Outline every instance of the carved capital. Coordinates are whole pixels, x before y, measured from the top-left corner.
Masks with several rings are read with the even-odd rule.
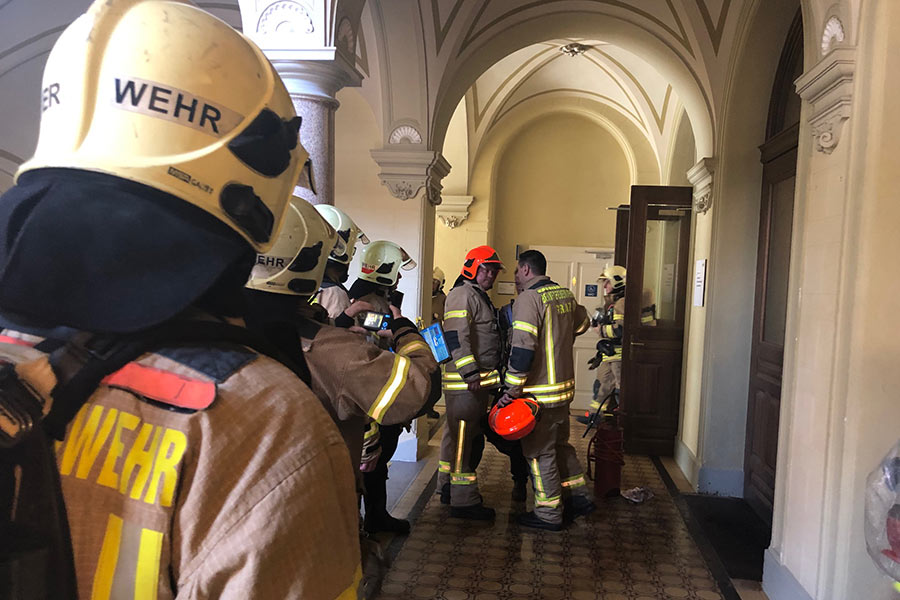
[[[432,151],[411,151],[388,149],[371,150],[372,157],[381,168],[379,175],[381,181],[390,191],[392,195],[402,200],[406,200],[416,197],[421,189],[425,188],[425,197],[430,204],[437,205],[441,203],[441,181],[449,172],[450,166],[440,153]]]
[[[694,209],[697,214],[704,214],[711,208],[712,199],[713,176],[716,166],[716,159],[708,157],[703,158],[689,170],[686,175],[693,187],[693,191]]]
[[[856,49],[852,47],[835,47],[816,65],[796,81],[797,94],[812,105],[809,118],[817,151],[827,154],[832,153],[839,142],[844,123],[851,115],[853,78],[856,64]]]
[[[462,224],[468,217],[468,209],[474,200],[474,196],[457,196],[443,195],[441,204],[436,209],[436,215],[441,222],[448,228],[453,229]]]

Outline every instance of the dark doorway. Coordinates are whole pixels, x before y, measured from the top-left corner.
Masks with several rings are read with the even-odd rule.
[[[763,170],[754,313],[749,381],[749,394],[744,473],[744,497],[770,527],[772,519],[784,350],[785,326],[800,113],[800,100],[792,84],[803,71],[802,21],[799,9],[790,29],[782,52],[771,95],[765,143],[760,148]]]

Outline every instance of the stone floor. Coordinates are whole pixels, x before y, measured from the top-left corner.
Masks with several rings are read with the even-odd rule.
[[[521,529],[515,522],[515,515],[531,508],[531,492],[527,505],[512,502],[507,459],[489,446],[477,474],[485,503],[498,511],[494,523],[479,523],[450,518],[449,508],[440,504],[438,496],[432,494],[433,483],[409,514],[414,526],[408,538],[393,540],[391,554],[396,554],[379,598],[385,600],[416,598],[441,598],[445,600],[554,599],[652,600],[657,599],[726,600],[738,597],[733,587],[722,591],[693,539],[654,464],[648,457],[628,456],[623,473],[623,489],[640,486],[651,489],[656,497],[638,506],[619,498],[598,501],[598,510],[558,533]],[[578,437],[583,428],[573,421],[573,442],[583,461],[588,440]]]

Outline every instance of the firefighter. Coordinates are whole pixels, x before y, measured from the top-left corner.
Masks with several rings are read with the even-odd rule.
[[[447,297],[443,290],[445,282],[445,275],[439,267],[435,266],[433,270],[431,310],[432,310],[432,323],[437,322],[442,324],[446,300]]]
[[[343,243],[329,254],[320,290],[315,300],[327,311],[330,319],[334,322],[350,305],[348,291],[343,284],[347,281],[349,273],[349,266],[355,254],[357,242],[369,244],[368,238],[348,215],[336,207],[325,204],[319,204],[314,207],[319,213],[337,232]],[[347,315],[351,318],[355,315]]]
[[[58,39],[47,60],[43,81],[46,101],[35,156],[20,167],[16,184],[0,200],[0,314],[19,329],[42,335],[69,330],[125,337],[159,326],[239,318],[243,287],[257,253],[269,250],[308,154],[298,142],[299,122],[287,90],[261,51],[228,25],[191,4],[168,0],[96,0]],[[353,477],[333,467],[349,460],[342,438],[315,396],[287,367],[242,346],[209,342],[146,353],[92,392],[59,443],[57,459],[70,530],[78,597],[131,597],[355,598],[361,572]],[[25,377],[36,391],[52,388],[57,380],[50,369]],[[23,348],[46,362],[38,349]]]
[[[501,349],[500,334],[496,311],[486,292],[491,289],[503,265],[494,249],[488,246],[478,246],[467,253],[461,272],[447,297],[444,316],[445,341],[453,359],[444,366],[442,382],[445,397],[447,418],[442,438],[438,482],[445,504],[448,490],[451,516],[477,520],[492,520],[496,511],[483,505],[477,482],[475,467],[479,452],[472,453],[476,444],[483,444],[483,418],[491,401],[492,393],[500,387],[500,378],[498,370]]]
[[[569,442],[569,406],[575,394],[575,374],[573,352],[575,337],[584,333],[591,323],[584,308],[576,302],[571,291],[551,281],[546,275],[546,259],[539,251],[527,250],[519,256],[515,277],[517,285],[522,290],[512,308],[513,327],[509,362],[505,379],[508,389],[498,403],[501,407],[509,404],[513,398],[531,395],[541,406],[541,414],[533,431],[522,439],[522,448],[531,465],[535,502],[533,511],[518,516],[517,521],[522,526],[558,531],[563,527],[563,506],[571,518],[587,514],[595,508],[587,496],[584,475],[574,449]]]
[[[401,270],[407,271],[415,268],[416,264],[400,246],[390,241],[379,240],[370,243],[363,249],[360,262],[360,274],[348,292],[353,303],[365,302],[373,308],[375,313],[392,317],[392,323],[402,319],[399,308],[391,304],[390,296],[399,282]],[[395,518],[388,513],[386,483],[388,476],[388,463],[392,458],[404,427],[403,422],[390,425],[379,426],[381,453],[373,470],[363,473],[364,486],[365,514],[364,528],[368,533],[387,532],[408,535],[410,528],[409,521]],[[382,348],[387,348],[391,345],[392,334],[387,328],[367,334],[368,341]],[[356,317],[357,327],[365,324],[364,313]],[[431,353],[429,348],[420,346],[418,351]],[[416,342],[422,341],[420,336],[415,332]]]
[[[625,302],[626,268],[616,265],[606,267],[598,279],[607,305],[597,317],[595,328],[601,340],[597,347],[602,349],[589,365],[596,368],[596,380],[594,397],[590,405],[589,414],[602,410],[609,412],[617,408],[617,401],[613,392],[619,389],[621,380],[622,342],[625,314]],[[579,418],[578,421],[585,423],[590,422],[591,414]]]
[[[345,236],[338,233],[319,215],[323,212],[301,198],[294,196],[279,238],[271,251],[258,256],[245,292],[248,307],[247,324],[268,336],[288,354],[302,354],[312,376],[312,390],[320,399],[338,426],[348,447],[353,471],[359,472],[365,431],[369,422],[387,425],[401,424],[413,418],[439,397],[439,372],[431,351],[410,320],[400,317],[392,320],[389,330],[390,350],[384,350],[361,341],[355,333],[316,321],[314,306],[308,301],[319,287],[323,272],[332,261],[330,256],[348,254],[343,245]],[[357,301],[344,313],[355,317],[357,307],[367,304]],[[326,252],[338,241],[338,246],[329,256]]]

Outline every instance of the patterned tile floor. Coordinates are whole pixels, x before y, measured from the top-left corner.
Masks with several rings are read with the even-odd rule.
[[[417,517],[414,510],[412,532],[402,544],[383,585],[380,600],[395,600],[413,598],[455,600],[558,599],[651,600],[661,599],[724,600],[721,592],[650,458],[628,455],[623,473],[623,489],[642,485],[652,490],[656,497],[641,505],[633,505],[621,498],[598,501],[598,510],[558,533],[523,529],[515,523],[515,514],[532,508],[532,492],[526,505],[511,501],[512,483],[508,473],[508,460],[489,445],[477,473],[485,504],[498,510],[494,523],[481,523],[449,518],[449,508],[440,504],[438,495],[430,495]],[[578,437],[583,428],[573,421],[573,442],[583,462],[588,440]]]

